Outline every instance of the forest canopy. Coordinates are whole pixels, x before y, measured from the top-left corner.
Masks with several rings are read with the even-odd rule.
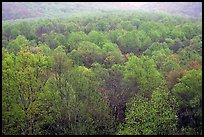
[[[43,3],[39,3],[39,13],[33,12],[35,3],[31,3],[32,9],[24,7],[26,15],[19,17],[8,11],[9,16],[2,18],[2,54],[2,134],[9,135],[202,135],[202,18],[177,15],[159,12],[152,12],[136,10],[118,10],[118,8],[106,11],[101,9],[97,12],[92,13],[87,11],[87,4],[82,7],[83,3],[66,3],[71,6],[67,8],[59,6],[62,4],[50,5],[57,10],[51,18],[49,13],[51,9],[47,8],[43,10]],[[65,14],[61,17],[56,17],[71,10],[76,11],[69,16]],[[88,12],[83,13],[79,12],[80,7]],[[16,7],[15,3],[10,3],[12,5]],[[43,12],[46,16],[40,16]],[[102,3],[102,7],[106,4]],[[78,4],[79,9],[76,8]]]

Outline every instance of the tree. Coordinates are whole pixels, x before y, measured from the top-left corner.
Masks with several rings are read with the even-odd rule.
[[[118,41],[118,39],[124,32],[121,30],[116,29],[116,30],[107,31],[109,32],[106,34],[113,44],[114,43],[118,43],[117,39]]]
[[[7,114],[11,116],[13,115],[15,116],[10,122],[6,123],[11,126],[11,132],[10,130],[6,131],[8,135],[9,134],[34,134],[38,133],[38,123],[35,121],[40,113],[40,109],[39,111],[36,107],[37,102],[38,104],[38,96],[41,92],[42,94],[42,89],[44,85],[47,80],[47,76],[46,74],[48,59],[47,57],[40,54],[40,53],[36,54],[32,54],[28,49],[29,48],[24,48],[19,51],[19,52],[14,61],[13,74],[15,78],[13,82],[15,86],[7,87],[3,92],[5,93],[3,98],[7,99],[11,97],[5,96],[8,95],[10,90],[14,91],[12,97],[15,101],[11,101],[11,106],[10,110],[8,110]],[[19,124],[17,129],[16,130],[14,129],[16,124]],[[6,82],[6,80],[8,78],[4,78]],[[20,115],[16,115],[17,112]]]
[[[50,56],[52,52],[48,45],[44,44],[39,44],[38,46],[42,53],[47,56]]]
[[[66,44],[66,40],[64,35],[56,33],[52,31],[50,32],[49,33],[42,36],[43,40],[41,41],[48,45],[51,49],[54,49],[61,45],[65,45]]]
[[[97,45],[91,42],[87,41],[82,41],[84,42],[79,43],[79,48],[78,46],[77,50],[73,50],[69,55],[73,60],[77,60],[75,61],[81,63],[84,65],[88,67],[91,67],[92,64],[96,62],[100,63],[101,65],[103,61],[103,57],[105,56],[102,55],[103,53],[100,47]]]
[[[63,81],[61,81],[61,77],[62,79],[66,71],[67,72],[72,66],[72,60],[69,59],[66,54],[65,51],[62,46],[58,46],[54,51],[53,55],[51,59],[51,63],[52,71],[56,74],[57,86],[60,93],[61,98],[63,98],[63,93],[61,87],[62,89]]]
[[[92,23],[90,22],[85,26],[84,31],[87,35],[88,34],[92,31],[98,31],[96,23]]]
[[[102,47],[104,43],[109,42],[105,35],[103,33],[96,31],[91,31],[90,33],[89,31],[88,37],[89,41],[93,43],[94,43],[100,47]]]
[[[181,29],[181,30],[186,38],[188,39],[192,39],[195,35],[196,37],[196,28],[194,27],[197,27],[193,24],[191,23],[187,23],[183,25]]]
[[[116,44],[109,43],[105,43],[102,48],[102,50],[106,57],[105,58],[104,63],[107,67],[111,67],[113,64],[117,64],[122,62],[122,54],[120,50],[119,49]]]
[[[201,56],[195,51],[194,50],[192,51],[188,46],[187,48],[180,50],[178,54],[179,56],[179,64],[182,66],[188,65],[188,64],[192,62],[190,61],[199,60],[197,61],[201,60]]]
[[[153,59],[150,59],[150,58],[146,56],[142,56],[141,58],[139,58],[133,55],[129,58],[128,62],[125,63],[124,78],[135,87],[134,92],[141,95],[142,94],[146,97],[151,97],[152,90],[153,91],[158,87],[164,85],[165,85],[165,81],[164,81],[162,76],[158,71],[156,68],[156,65]]]
[[[181,69],[180,65],[176,62],[171,60],[169,60],[164,63],[163,64],[161,70],[162,68],[162,71],[166,73],[166,74],[170,72],[171,71],[177,71]]]
[[[41,102],[39,108],[44,108],[44,115],[41,127],[41,130],[42,134],[60,135],[63,134],[73,134],[72,127],[74,123],[73,121],[74,114],[75,116],[74,110],[76,107],[76,93],[68,82],[68,81],[67,77],[63,74],[67,74],[67,71],[69,72],[72,70],[68,69],[66,72],[63,72],[60,77],[53,72],[51,73],[49,78],[44,88],[44,94],[43,94],[39,97]]]
[[[193,50],[194,50],[202,56],[202,35],[197,35],[199,36],[194,36],[190,41],[190,46],[189,47]]]
[[[128,30],[126,31],[131,31],[135,29],[135,28],[131,23],[130,21],[124,21],[120,23],[123,29]]]
[[[188,130],[182,134],[187,134],[189,131],[190,133],[189,134],[202,134],[202,71],[200,70],[190,70],[181,78],[179,83],[175,85],[172,91],[174,94],[178,103],[179,107],[177,114],[179,118],[179,124],[178,128],[181,130],[183,128]],[[187,129],[190,128],[189,130]]]
[[[137,35],[138,32],[135,30],[128,32],[118,38],[118,45],[120,49],[122,52],[123,53],[129,53],[134,52],[132,53],[137,53],[141,47],[141,42],[138,36]]]
[[[23,35],[29,40],[35,39],[36,37],[34,33],[34,27],[33,29],[32,24],[25,21],[21,22],[15,25],[17,26],[14,27],[18,28],[19,31],[20,29],[19,33],[20,31],[19,35]]]
[[[176,105],[174,105],[175,101],[174,97],[171,97],[169,91],[164,88],[157,88],[157,89],[153,91],[152,96],[150,101],[146,98],[138,95],[131,99],[128,104],[126,115],[126,120],[125,124],[121,124],[117,134],[122,135],[170,135],[175,134],[176,130],[177,121],[176,114]]]
[[[10,53],[12,52],[16,55],[21,49],[26,47],[30,45],[30,41],[29,41],[24,37],[26,36],[20,35],[16,38],[16,39],[9,42],[7,47],[6,47]]]
[[[132,92],[127,90],[129,86],[130,85],[126,85],[124,78],[123,73],[124,66],[118,64],[114,64],[111,68],[107,69],[104,73],[108,73],[104,80],[104,83],[101,85],[100,90],[105,100],[107,100],[111,109],[112,115],[114,116],[115,126],[114,128],[116,129],[117,125],[120,123],[124,122],[125,114],[125,110],[126,106],[125,105],[128,99],[132,96]]]
[[[162,35],[160,31],[156,30],[153,30],[148,33],[148,34],[150,38],[152,41],[153,42],[160,42],[161,37]]]
[[[68,51],[72,51],[73,49],[77,49],[79,47],[79,43],[83,41],[86,41],[88,39],[87,35],[83,32],[73,32],[69,35],[68,40]]]
[[[9,24],[6,24],[2,23],[2,40],[5,39],[7,40],[5,41],[9,41],[11,39],[12,31],[11,33],[12,30]]]
[[[13,53],[9,54],[7,49],[3,48],[2,49],[2,91],[2,133],[5,134],[19,134],[21,131],[22,126],[16,126],[19,125],[22,123],[22,111],[19,111],[17,104],[16,106],[17,90],[16,92],[17,87],[15,69],[15,57]]]
[[[66,31],[68,31],[70,33],[78,31],[80,31],[80,26],[72,21],[68,22],[70,23],[66,23],[66,27],[65,25]]]
[[[184,34],[181,30],[181,27],[180,26],[176,26],[171,32],[170,34],[171,38],[170,36],[171,39],[177,39],[175,38],[182,40],[183,40],[185,35]]]
[[[142,43],[141,51],[145,51],[147,48],[151,46],[152,42],[151,38],[149,36],[145,35],[144,36],[146,37],[142,37],[144,38],[140,41],[144,41]]]
[[[138,29],[141,24],[141,20],[136,18],[135,18],[131,21],[133,26],[134,26]]]
[[[153,58],[156,64],[157,64],[157,68],[160,69],[161,69],[166,62],[167,60],[167,58],[170,53],[167,52],[163,49],[159,50],[157,50],[152,52],[152,60]]]
[[[74,134],[110,134],[113,132],[112,129],[113,123],[109,108],[107,102],[102,98],[100,93],[98,92],[97,91],[99,87],[100,83],[100,79],[97,79],[96,75],[95,74],[92,70],[87,68],[83,66],[77,66],[69,75],[69,82],[70,84],[76,92],[76,95],[77,105],[74,111],[75,119]]]
[[[100,31],[108,31],[109,30],[109,26],[108,22],[104,21],[105,20],[100,20],[100,21],[96,23],[97,30]]]
[[[178,38],[176,38],[176,39],[172,41],[171,40],[168,42],[171,42],[171,44],[169,44],[169,49],[173,50],[174,53],[178,52],[179,50],[180,49],[184,47],[184,43]]]
[[[152,43],[152,44],[149,48],[144,51],[146,52],[143,52],[143,54],[151,57],[153,56],[153,52],[158,51],[165,53],[167,55],[173,54],[172,53],[172,52],[168,47],[166,43],[163,43],[156,42]]]

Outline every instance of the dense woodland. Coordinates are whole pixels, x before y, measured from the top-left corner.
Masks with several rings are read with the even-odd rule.
[[[27,20],[3,21],[2,28],[2,134],[43,135],[92,135],[103,134],[124,135],[128,134],[141,135],[181,135],[202,134],[202,20],[161,13],[139,12],[131,12],[126,12],[108,13],[78,17],[62,18]]]

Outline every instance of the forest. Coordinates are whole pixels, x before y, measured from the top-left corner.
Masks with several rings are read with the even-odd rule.
[[[2,18],[2,134],[7,135],[202,135],[202,17],[196,17],[184,16],[161,12],[151,12],[139,10],[121,11],[119,10],[113,11],[100,10],[100,12],[89,12],[80,13],[79,9],[78,11],[69,16],[60,17],[61,12],[57,13],[53,18],[49,18],[51,15],[50,11],[46,13],[47,17],[41,16],[37,18],[27,19],[29,15],[25,15],[26,19],[20,18],[11,12],[7,12],[10,16]],[[33,12],[32,17],[42,15],[42,13]],[[73,5],[73,10],[79,6]]]

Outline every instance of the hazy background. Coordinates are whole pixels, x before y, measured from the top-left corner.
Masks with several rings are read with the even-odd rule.
[[[201,17],[202,15],[202,3],[200,2],[3,2],[2,5],[2,20],[21,19],[27,18],[44,17],[51,17],[68,16],[72,15],[76,13],[89,12],[93,12],[104,13],[116,11],[120,10],[137,10],[156,11],[163,12],[184,16],[197,17]]]

